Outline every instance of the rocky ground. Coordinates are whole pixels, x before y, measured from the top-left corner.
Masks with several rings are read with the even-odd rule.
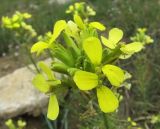
[[[41,111],[41,109],[45,107],[47,104],[47,98],[45,95],[41,94],[32,86],[31,81],[32,77],[34,76],[34,72],[30,69],[27,68],[29,67],[23,67],[26,65],[26,61],[23,61],[23,58],[12,56],[14,55],[8,55],[10,56],[1,57],[0,60],[0,129],[7,129],[4,123],[5,120],[11,117],[13,120],[22,119],[26,121],[27,125],[26,129],[45,129],[46,125],[45,124],[45,120],[43,115],[40,115]]]

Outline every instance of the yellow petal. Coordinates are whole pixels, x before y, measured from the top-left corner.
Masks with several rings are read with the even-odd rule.
[[[135,42],[128,44],[121,47],[120,50],[126,54],[131,54],[141,51],[143,47],[142,43],[138,42]]]
[[[117,28],[114,28],[110,30],[109,33],[109,40],[113,42],[115,44],[116,44],[122,39],[123,35],[123,31],[122,30]]]
[[[102,23],[98,22],[92,22],[88,25],[90,26],[101,31],[104,31],[106,28]]]
[[[119,59],[127,59],[131,57],[133,55],[131,54],[132,55],[125,54],[121,54],[119,57]]]
[[[84,40],[83,44],[83,48],[88,57],[93,64],[98,65],[101,63],[102,55],[102,47],[101,43],[99,39],[95,37],[91,37],[87,38],[86,40]]]
[[[55,80],[55,78],[51,69],[42,61],[41,60],[38,64],[38,65],[41,69],[47,76],[49,80]]]
[[[101,37],[102,43],[107,47],[111,49],[115,49],[116,48],[116,44],[115,44],[106,38],[102,36]]]
[[[117,98],[114,94],[109,88],[105,86],[100,86],[102,87],[98,87],[97,90],[97,96],[99,105],[101,110],[106,113],[113,112],[118,108],[119,104],[119,102]]]
[[[78,33],[78,28],[77,24],[74,23],[74,22],[70,20],[70,21],[67,22],[67,26],[65,30],[68,34],[72,36],[76,35],[77,31]]]
[[[59,111],[59,107],[56,95],[55,94],[51,94],[50,96],[48,110],[47,117],[52,120],[54,120],[58,117]]]
[[[110,82],[113,86],[120,86],[123,81],[124,81],[125,77],[124,71],[120,68],[116,66],[112,65],[105,65],[102,69],[103,72],[106,76]]]
[[[80,29],[84,29],[85,27],[84,23],[83,22],[83,21],[79,15],[74,15],[74,20],[76,24],[77,24]]]
[[[43,42],[42,43],[41,41],[36,43],[32,46],[31,51],[31,53],[37,52],[37,55],[39,55],[43,50],[48,48],[49,46],[47,43]]]
[[[75,74],[73,78],[74,81],[80,90],[90,90],[94,88],[98,85],[98,76],[96,74],[84,71],[79,71],[75,72]]]
[[[56,22],[54,26],[53,33],[52,37],[50,41],[50,44],[54,42],[58,37],[63,30],[65,29],[66,25],[67,24],[65,20],[60,20]]]
[[[33,78],[32,82],[35,87],[40,91],[45,93],[49,91],[50,89],[50,85],[48,85],[47,81],[45,79],[42,74],[38,74]]]

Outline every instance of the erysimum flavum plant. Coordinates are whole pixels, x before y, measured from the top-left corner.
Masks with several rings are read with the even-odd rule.
[[[59,111],[59,105],[57,96],[58,92],[64,92],[63,88],[68,89],[75,88],[73,89],[79,90],[88,96],[92,97],[93,93],[97,100],[93,103],[98,103],[100,110],[105,113],[109,113],[114,112],[118,110],[119,104],[119,96],[118,89],[124,86],[125,82],[129,77],[129,73],[125,70],[117,66],[117,60],[130,58],[134,54],[141,51],[145,47],[143,43],[135,41],[128,43],[122,41],[123,35],[123,31],[118,28],[114,28],[110,29],[107,37],[101,35],[101,32],[107,30],[105,26],[101,23],[96,21],[89,22],[88,20],[84,20],[77,14],[73,14],[73,20],[66,21],[64,20],[60,20],[55,23],[53,28],[53,32],[48,35],[46,39],[40,40],[32,46],[31,51],[33,53],[41,54],[45,51],[49,52],[52,60],[51,66],[49,66],[42,61],[37,64],[42,71],[36,75],[33,80],[34,86],[42,92],[50,96],[47,115],[49,119],[54,120],[58,117]],[[58,73],[58,78],[53,74]]]
[[[22,13],[18,11],[16,11],[11,17],[5,16],[2,17],[2,28],[8,30],[6,29],[11,30],[15,33],[13,33],[16,38],[19,38],[17,39],[21,41],[18,42],[17,40],[18,44],[19,42],[22,43],[26,42],[26,40],[28,41],[37,36],[37,34],[33,27],[29,24],[27,24],[26,20],[30,19],[32,16],[32,15],[26,12],[24,13]]]
[[[16,122],[17,124],[14,123],[12,119],[8,119],[5,123],[5,124],[8,128],[9,129],[24,129],[26,126],[27,125],[26,122],[20,119]]]
[[[13,40],[10,45],[11,46],[16,46],[16,45],[20,46],[25,53],[28,57],[32,64],[36,67],[36,66],[34,59],[33,59],[31,54],[30,52],[30,48],[28,48],[29,43],[32,43],[37,38],[37,34],[36,30],[32,27],[32,25],[27,23],[27,19],[28,21],[32,16],[31,14],[26,12],[24,13],[17,11],[10,17],[6,16],[4,16],[3,15],[2,20],[1,29],[2,29],[7,32],[8,31],[12,37],[10,38]],[[38,69],[36,68],[37,70],[38,72]]]
[[[154,41],[150,36],[146,34],[147,29],[145,28],[138,28],[135,36],[131,37],[130,39],[133,41],[137,41],[141,42],[145,45],[146,44],[150,44],[154,42]]]
[[[97,15],[96,14],[96,13],[92,7],[88,5],[84,2],[77,2],[72,5],[70,5],[66,11],[67,14],[79,15],[81,17],[86,21],[90,20],[89,19],[89,17]]]

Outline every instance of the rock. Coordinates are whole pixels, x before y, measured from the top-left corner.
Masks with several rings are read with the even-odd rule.
[[[48,0],[49,4],[55,3],[55,2],[59,4],[64,4],[71,1],[72,0],[49,0],[49,2]]]
[[[0,79],[0,119],[5,119],[19,115],[27,113],[35,115],[39,115],[46,106],[47,108],[48,98],[45,94],[40,93],[37,89],[35,89],[31,82],[31,81],[35,74],[34,74],[33,70],[32,70],[27,67],[23,67],[25,68],[21,68],[8,75],[1,78]],[[30,68],[33,68],[33,66],[30,66]],[[48,62],[49,62],[49,60],[45,61]]]

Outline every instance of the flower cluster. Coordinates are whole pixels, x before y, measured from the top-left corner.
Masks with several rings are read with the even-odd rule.
[[[96,13],[93,8],[88,5],[87,6],[85,2],[77,2],[73,5],[70,5],[68,9],[66,11],[67,15],[68,14],[72,13],[74,15],[78,15],[82,17],[83,18],[87,18],[84,20],[88,20],[88,17],[91,16],[95,16],[96,14]]]
[[[5,123],[6,126],[10,129],[24,129],[26,126],[27,125],[26,122],[20,119],[17,121],[17,124],[14,123],[12,119],[8,119]]]
[[[145,28],[138,28],[137,31],[136,35],[132,37],[131,38],[132,41],[138,41],[143,43],[144,44],[150,44],[154,42],[154,41],[150,36],[146,34],[147,29]]]
[[[117,95],[117,89],[123,86],[126,79],[128,79],[128,72],[115,65],[118,59],[126,59],[130,57],[134,54],[141,51],[144,47],[143,43],[135,41],[135,42],[126,43],[121,41],[123,36],[123,31],[118,28],[114,28],[109,31],[108,37],[103,36],[98,33],[101,31],[105,31],[106,27],[101,23],[96,21],[90,22],[85,22],[78,14],[74,14],[73,19],[68,21],[62,20],[57,21],[54,26],[53,32],[49,34],[47,40],[41,40],[34,44],[31,49],[31,53],[37,53],[38,56],[45,50],[49,51],[52,56],[52,63],[51,68],[42,62],[41,61],[38,65],[41,70],[41,73],[37,74],[33,80],[33,83],[37,89],[44,93],[46,93],[50,95],[48,110],[48,118],[54,120],[56,119],[59,113],[59,109],[58,102],[56,95],[56,90],[61,87],[66,87],[63,83],[63,78],[68,78],[69,81],[73,81],[75,83],[69,83],[71,88],[77,87],[81,91],[96,91],[96,94],[99,106],[102,112],[106,113],[115,112],[119,105],[119,101]],[[54,75],[53,76],[53,71],[65,76],[62,78],[56,79]]]
[[[4,16],[2,18],[2,27],[5,28],[13,30],[23,29],[23,30],[28,32],[31,36],[31,37],[35,37],[37,34],[35,30],[33,29],[31,25],[27,24],[25,20],[29,19],[33,16],[31,14],[27,13],[22,13],[18,11],[16,11],[13,15],[12,17]]]

